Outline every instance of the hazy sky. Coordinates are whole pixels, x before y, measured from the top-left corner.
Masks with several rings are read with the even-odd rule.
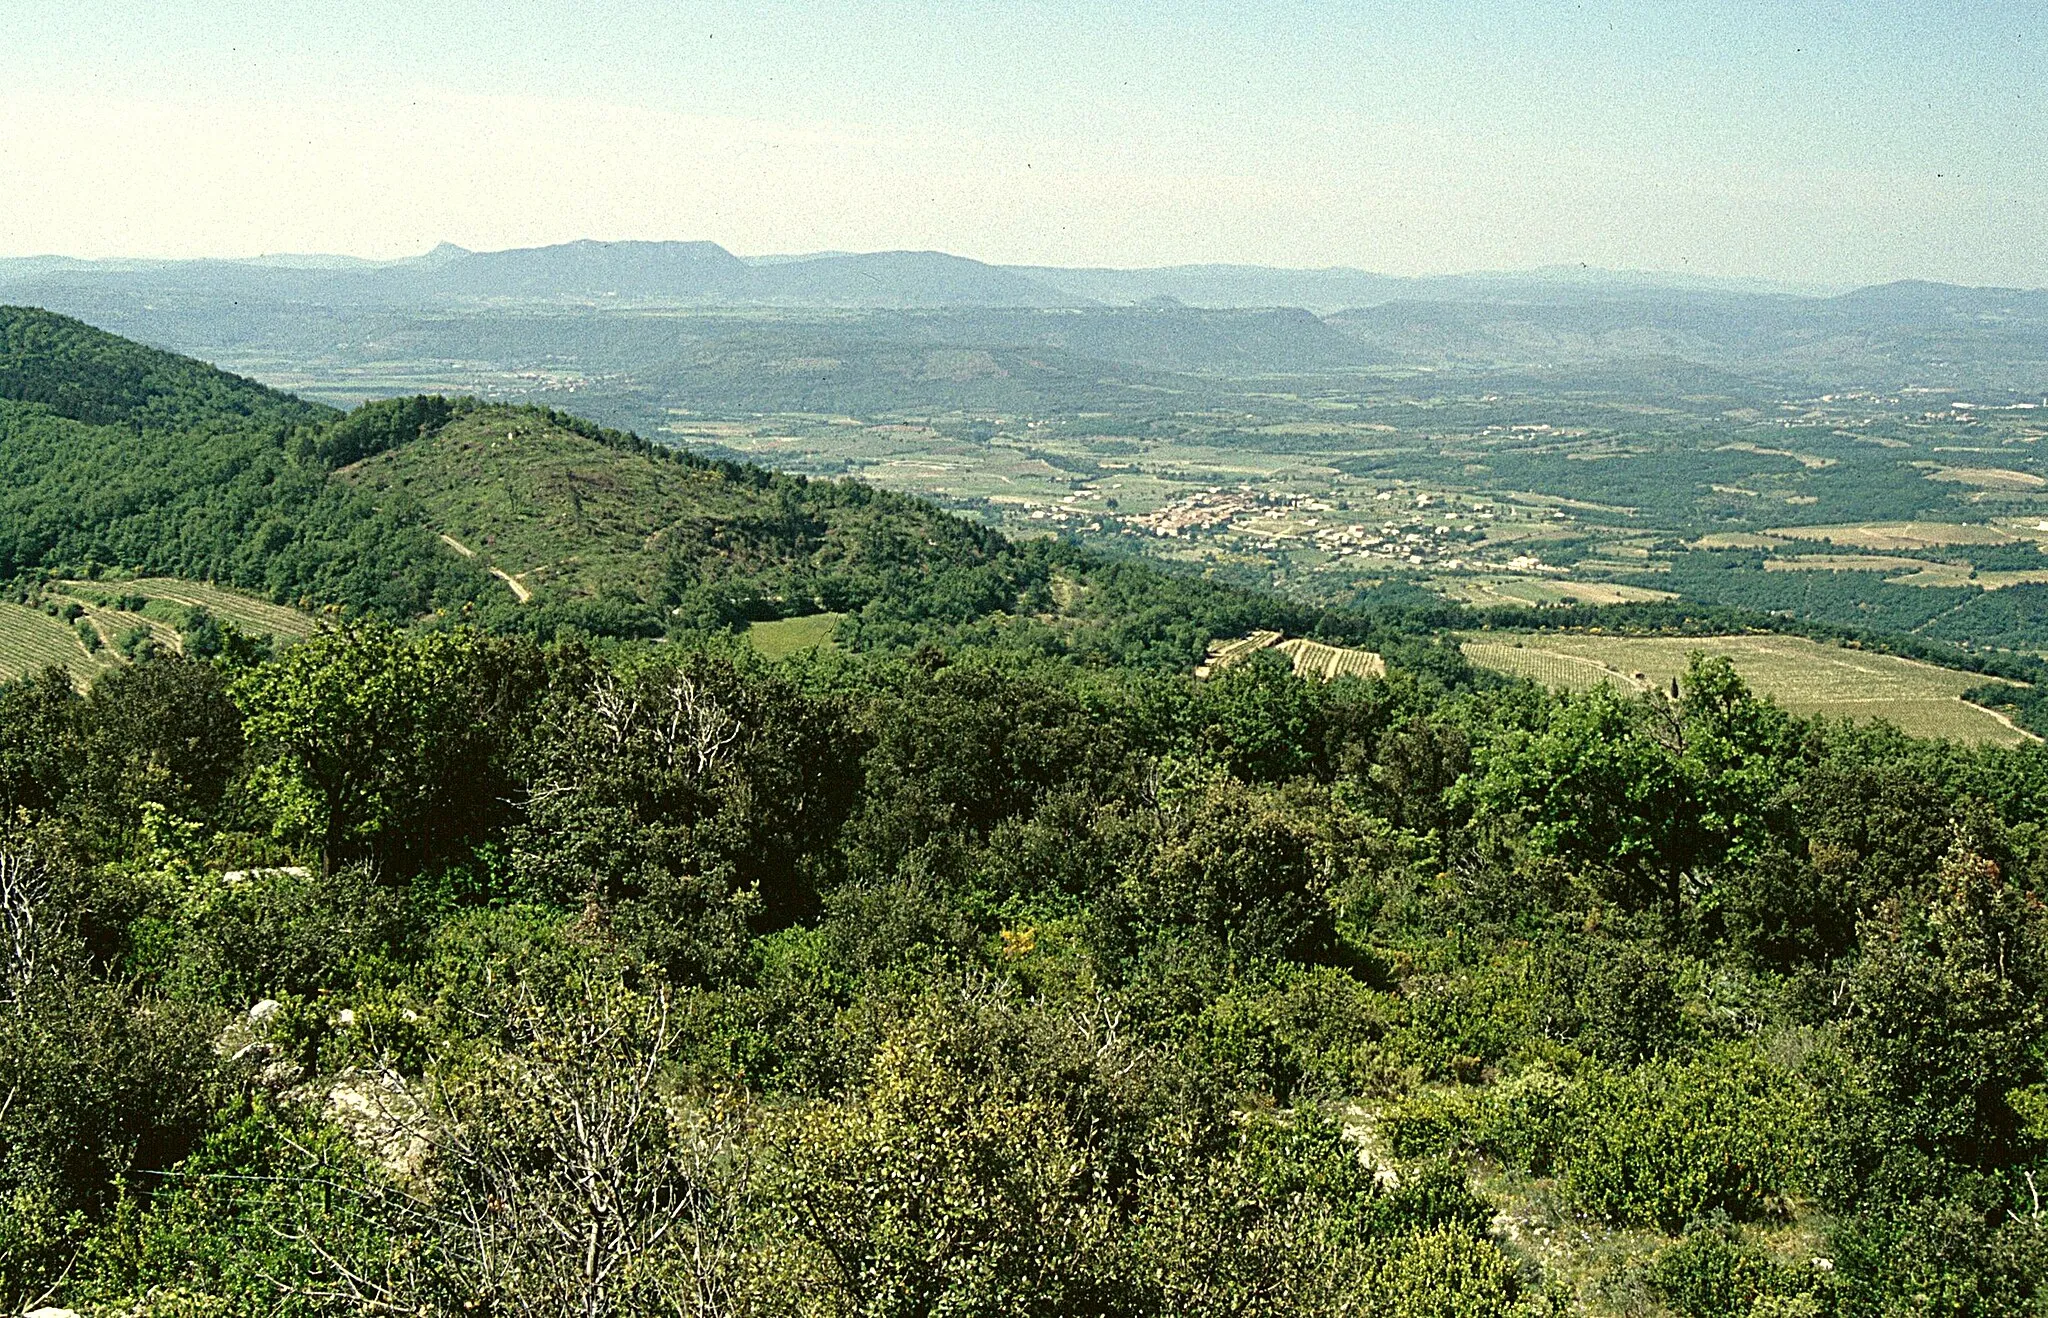
[[[0,255],[246,255],[287,250],[409,255],[444,239],[481,249],[591,238],[711,238],[741,253],[934,247],[996,261],[1128,265],[1228,260],[1423,273],[1572,263],[1832,283],[1915,277],[2040,286],[2048,279],[2048,4],[2006,3],[1659,3],[1312,3],[1117,0],[806,4],[320,0],[0,0]]]

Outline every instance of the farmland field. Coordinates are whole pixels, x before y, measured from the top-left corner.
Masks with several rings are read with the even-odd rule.
[[[779,658],[811,648],[836,649],[833,634],[839,622],[846,616],[842,613],[823,613],[750,624],[745,634],[749,642],[766,657]]]
[[[1961,692],[1986,682],[1981,676],[1871,652],[1824,645],[1801,638],[1774,635],[1703,637],[1626,637],[1573,634],[1474,633],[1465,640],[1464,651],[1472,663],[1567,689],[1581,689],[1602,681],[1624,688],[1666,687],[1683,672],[1693,650],[1727,656],[1750,686],[1795,714],[1864,720],[1885,719],[1914,735],[2010,745],[2030,739],[1999,716],[1962,700]]]
[[[1934,548],[1958,545],[1991,545],[2016,543],[2037,537],[2019,531],[1989,524],[1926,522],[1899,522],[1773,528],[1763,534],[1771,537],[1827,542],[1840,547],[1875,551]]]
[[[0,680],[13,680],[52,664],[69,669],[77,683],[83,684],[116,662],[103,651],[99,656],[88,655],[71,625],[37,610],[13,603],[0,603]]]
[[[1257,630],[1244,637],[1213,641],[1209,644],[1205,663],[1196,669],[1196,677],[1205,677],[1240,663],[1257,653],[1280,642],[1283,633],[1267,630]]]
[[[227,620],[251,635],[269,634],[281,641],[302,639],[317,630],[319,623],[315,616],[242,592],[209,584],[166,577],[150,577],[115,583],[69,581],[58,583],[63,590],[84,600],[97,600],[113,593],[142,595],[153,601],[162,599],[179,605],[203,607],[220,619]]]
[[[1279,644],[1275,649],[1288,655],[1297,674],[1326,681],[1342,676],[1373,678],[1385,676],[1386,666],[1382,656],[1369,651],[1335,646],[1303,639],[1292,639]]]
[[[1569,603],[1597,606],[1671,599],[1672,593],[1628,585],[1586,580],[1564,580],[1529,577],[1468,577],[1441,577],[1429,583],[1453,599],[1479,607],[1506,606],[1533,606]]]
[[[1214,641],[1209,645],[1206,661],[1195,669],[1195,677],[1206,678],[1245,661],[1266,650],[1286,655],[1295,673],[1303,677],[1327,681],[1344,676],[1363,678],[1385,677],[1385,660],[1375,652],[1331,645],[1302,638],[1284,639],[1281,632],[1259,629],[1244,637]]]
[[[1774,572],[1801,571],[1860,571],[1890,573],[1915,573],[1933,566],[1925,560],[1875,554],[1803,554],[1786,557],[1768,559],[1763,563],[1764,570]]]
[[[1503,641],[1468,640],[1461,646],[1466,658],[1475,665],[1521,677],[1555,689],[1575,691],[1606,683],[1626,689],[1643,689],[1645,684],[1634,679],[1631,672],[1624,672],[1598,660],[1563,653],[1535,645]]]

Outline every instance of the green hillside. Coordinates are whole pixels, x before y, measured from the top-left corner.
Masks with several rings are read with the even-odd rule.
[[[1191,667],[1211,637],[1267,627],[1381,644],[1372,623],[1045,543],[1021,544],[916,500],[847,481],[812,480],[691,456],[551,410],[421,396],[369,404],[344,415],[40,311],[0,308],[8,346],[0,403],[0,582],[92,579],[106,572],[211,583],[301,608],[327,607],[401,622],[436,616],[547,638],[568,627],[597,636],[673,637],[788,617],[843,613],[842,637],[857,650],[968,640],[1108,661]]]
[[[1000,539],[920,503],[847,484],[815,483],[653,449],[556,414],[524,408],[481,407],[461,415],[434,433],[338,469],[336,479],[385,507],[404,507],[433,531],[449,558],[466,560],[498,578],[485,612],[512,624],[506,605],[546,614],[573,614],[604,629],[662,630],[676,618],[695,626],[855,607],[879,597],[925,589],[937,575],[991,568],[1008,554]]]
[[[433,537],[404,508],[378,508],[330,475],[318,441],[345,424],[337,412],[284,395],[184,358],[144,348],[70,320],[31,310],[0,308],[0,535],[0,581],[32,576],[93,577],[106,567],[232,585],[275,599],[329,602],[393,616],[412,616],[473,597],[490,579],[467,565],[446,563]]]
[[[174,431],[215,427],[238,420],[268,426],[304,424],[334,417],[332,411],[186,357],[157,350],[92,328],[77,320],[32,308],[0,306],[0,399],[35,405],[56,416],[94,426],[121,425],[141,430]]]

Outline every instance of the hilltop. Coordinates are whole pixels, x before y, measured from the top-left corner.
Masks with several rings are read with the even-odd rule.
[[[995,567],[1009,551],[1000,538],[922,503],[848,483],[814,482],[736,464],[707,463],[541,409],[476,406],[408,442],[336,469],[335,481],[386,506],[406,507],[450,552],[497,576],[503,591],[480,601],[489,616],[511,622],[522,612],[575,617],[599,630],[660,631],[667,624],[656,610],[700,626],[859,607],[876,599],[926,591],[938,576]]]

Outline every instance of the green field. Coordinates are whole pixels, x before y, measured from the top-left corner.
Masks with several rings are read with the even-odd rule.
[[[72,625],[38,610],[12,603],[0,603],[0,680],[13,680],[53,664],[68,669],[81,686],[118,661],[103,650],[97,655],[88,654]]]
[[[1671,599],[1672,593],[1639,587],[1603,582],[1549,578],[1472,575],[1463,577],[1446,576],[1431,580],[1430,585],[1455,600],[1478,607],[1574,604],[1601,606]]]
[[[842,613],[821,613],[811,615],[750,624],[745,633],[749,642],[766,657],[778,658],[813,648],[836,649],[833,634],[838,624],[846,615]]]
[[[1727,656],[1750,686],[1796,714],[1863,720],[1885,719],[1914,735],[2012,746],[2030,739],[1999,715],[1963,701],[1960,693],[1987,681],[1981,676],[1875,653],[1819,644],[1802,638],[1772,635],[1705,637],[1631,637],[1566,634],[1485,633],[1468,636],[1462,648],[1472,663],[1565,689],[1582,689],[1603,682],[1625,689],[1667,688],[1685,669],[1694,650]]]

